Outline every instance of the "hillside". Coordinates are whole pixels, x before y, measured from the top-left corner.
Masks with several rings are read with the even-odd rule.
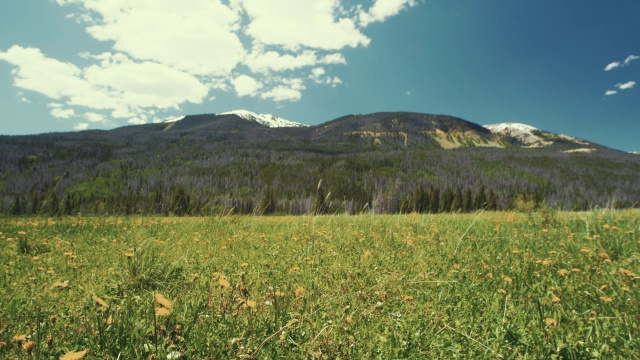
[[[271,213],[350,212],[373,211],[377,213],[467,211],[481,208],[508,209],[545,200],[549,205],[565,209],[584,209],[599,206],[637,207],[640,193],[640,157],[611,149],[566,135],[554,134],[522,124],[505,123],[484,127],[465,120],[449,116],[401,112],[349,115],[315,126],[306,126],[270,115],[259,115],[244,110],[228,113],[184,116],[163,123],[122,127],[113,130],[0,137],[0,212],[16,214],[51,213],[114,213],[205,214],[229,211],[244,213]]]

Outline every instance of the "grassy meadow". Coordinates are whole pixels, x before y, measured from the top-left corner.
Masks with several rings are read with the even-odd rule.
[[[296,359],[543,358],[640,358],[640,212],[632,211],[595,211],[588,213],[480,213],[461,215],[350,216],[162,218],[132,217],[0,218],[0,359]]]

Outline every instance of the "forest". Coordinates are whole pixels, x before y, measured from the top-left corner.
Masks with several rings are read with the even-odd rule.
[[[379,214],[412,213],[470,212],[481,209],[530,211],[541,204],[561,210],[585,210],[600,207],[623,208],[638,207],[640,198],[640,156],[601,147],[591,153],[562,151],[571,144],[560,142],[547,148],[526,148],[510,145],[501,149],[469,145],[453,149],[439,148],[431,138],[418,128],[414,118],[391,122],[379,117],[355,120],[339,120],[308,129],[269,129],[247,121],[223,117],[212,118],[193,116],[170,128],[162,124],[133,126],[106,131],[92,131],[24,136],[0,136],[0,213],[7,215],[62,215],[91,214],[162,215],[269,214],[372,213]],[[471,123],[431,116],[427,120],[450,135],[473,131],[487,137]],[[371,139],[358,135],[372,129],[379,132]]]

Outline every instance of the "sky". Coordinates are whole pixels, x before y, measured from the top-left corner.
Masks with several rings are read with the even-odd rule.
[[[624,151],[640,151],[640,83],[640,0],[517,0],[54,0],[5,1],[0,7],[0,134],[11,135],[112,128],[126,125],[158,122],[174,116],[222,112],[239,109],[270,114],[312,126],[348,114],[387,111],[406,111],[451,115],[483,125],[506,122],[521,122],[543,130],[570,135]]]

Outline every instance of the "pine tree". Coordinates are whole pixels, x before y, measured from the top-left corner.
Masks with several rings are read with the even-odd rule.
[[[462,211],[466,213],[470,212],[472,209],[474,204],[471,190],[468,188],[466,188],[463,196],[462,203]]]
[[[475,209],[485,209],[487,206],[487,199],[486,197],[484,184],[481,184],[477,192],[475,199]]]

